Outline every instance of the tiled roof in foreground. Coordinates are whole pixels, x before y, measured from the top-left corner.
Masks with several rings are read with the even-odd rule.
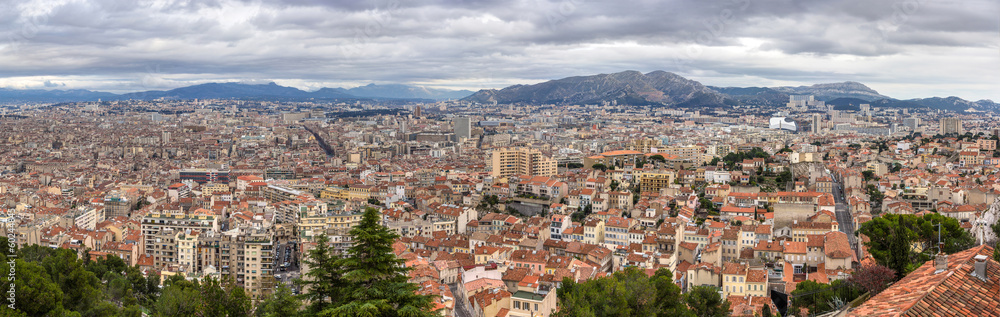
[[[986,245],[982,245],[963,251],[949,255],[947,270],[937,273],[933,261],[929,261],[893,285],[850,312],[848,316],[997,316],[1000,308],[1000,263],[992,259],[993,248]],[[975,258],[978,254],[988,256],[985,280],[971,274],[974,270]]]

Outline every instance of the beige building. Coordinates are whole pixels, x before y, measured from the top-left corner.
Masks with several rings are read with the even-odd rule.
[[[940,134],[944,135],[945,134],[953,133],[958,134],[963,134],[964,132],[962,119],[956,118],[941,118],[940,121]]]
[[[584,158],[584,168],[590,168],[594,165],[598,164],[602,164],[610,168],[613,166],[618,167],[635,166],[636,163],[641,161],[646,158],[642,152],[630,150],[618,150],[616,151],[612,151],[600,153],[600,154]]]
[[[664,170],[660,171],[643,172],[638,175],[640,187],[642,192],[659,192],[661,188],[667,187],[674,182],[677,176],[676,172],[672,170]]]
[[[557,169],[557,162],[549,157],[544,156],[538,150],[527,148],[503,148],[492,151],[491,168],[492,168],[491,175],[494,177],[507,177],[515,175],[548,176],[556,175]]]
[[[662,142],[660,140],[649,138],[643,138],[639,139],[634,139],[627,145],[627,149],[643,153],[651,153],[653,148],[657,148],[662,146]]]
[[[141,228],[146,245],[145,254],[154,257],[154,266],[159,268],[178,265],[177,237],[182,233],[187,234],[188,231],[219,231],[218,217],[211,215],[152,213],[142,219]]]
[[[748,270],[747,265],[736,263],[729,262],[731,263],[725,263],[722,270],[723,284],[722,290],[724,293],[724,297],[732,295],[738,295],[740,296],[745,295],[746,289],[746,278]]]

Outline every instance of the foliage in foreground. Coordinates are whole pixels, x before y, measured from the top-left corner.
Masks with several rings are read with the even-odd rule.
[[[561,286],[557,291],[559,303],[559,311],[552,316],[567,316],[729,316],[729,302],[721,298],[715,288],[696,288],[684,296],[680,289],[672,280],[672,273],[666,269],[659,269],[652,277],[648,277],[644,271],[634,268],[629,268],[607,277],[589,280],[579,284],[568,278],[564,279]]]

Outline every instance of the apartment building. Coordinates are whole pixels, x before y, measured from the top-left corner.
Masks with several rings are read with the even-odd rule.
[[[153,257],[155,267],[161,268],[178,265],[177,239],[180,233],[186,233],[196,231],[202,232],[219,230],[219,222],[216,215],[168,213],[150,213],[141,220],[141,229],[146,241],[145,254]]]
[[[557,164],[555,160],[545,156],[537,150],[529,148],[503,148],[494,150],[491,155],[491,174],[494,178],[503,177],[507,177],[515,175],[552,176],[556,174],[557,170]]]

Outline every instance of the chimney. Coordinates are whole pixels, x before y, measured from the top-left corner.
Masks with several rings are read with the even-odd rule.
[[[935,274],[943,272],[947,270],[948,269],[947,264],[948,263],[947,258],[947,254],[939,253],[939,254],[935,256],[934,262],[935,266]]]
[[[975,262],[974,265],[974,270],[973,275],[978,278],[984,281],[988,281],[987,270],[987,261],[988,257],[985,255],[978,255],[974,257]]]

